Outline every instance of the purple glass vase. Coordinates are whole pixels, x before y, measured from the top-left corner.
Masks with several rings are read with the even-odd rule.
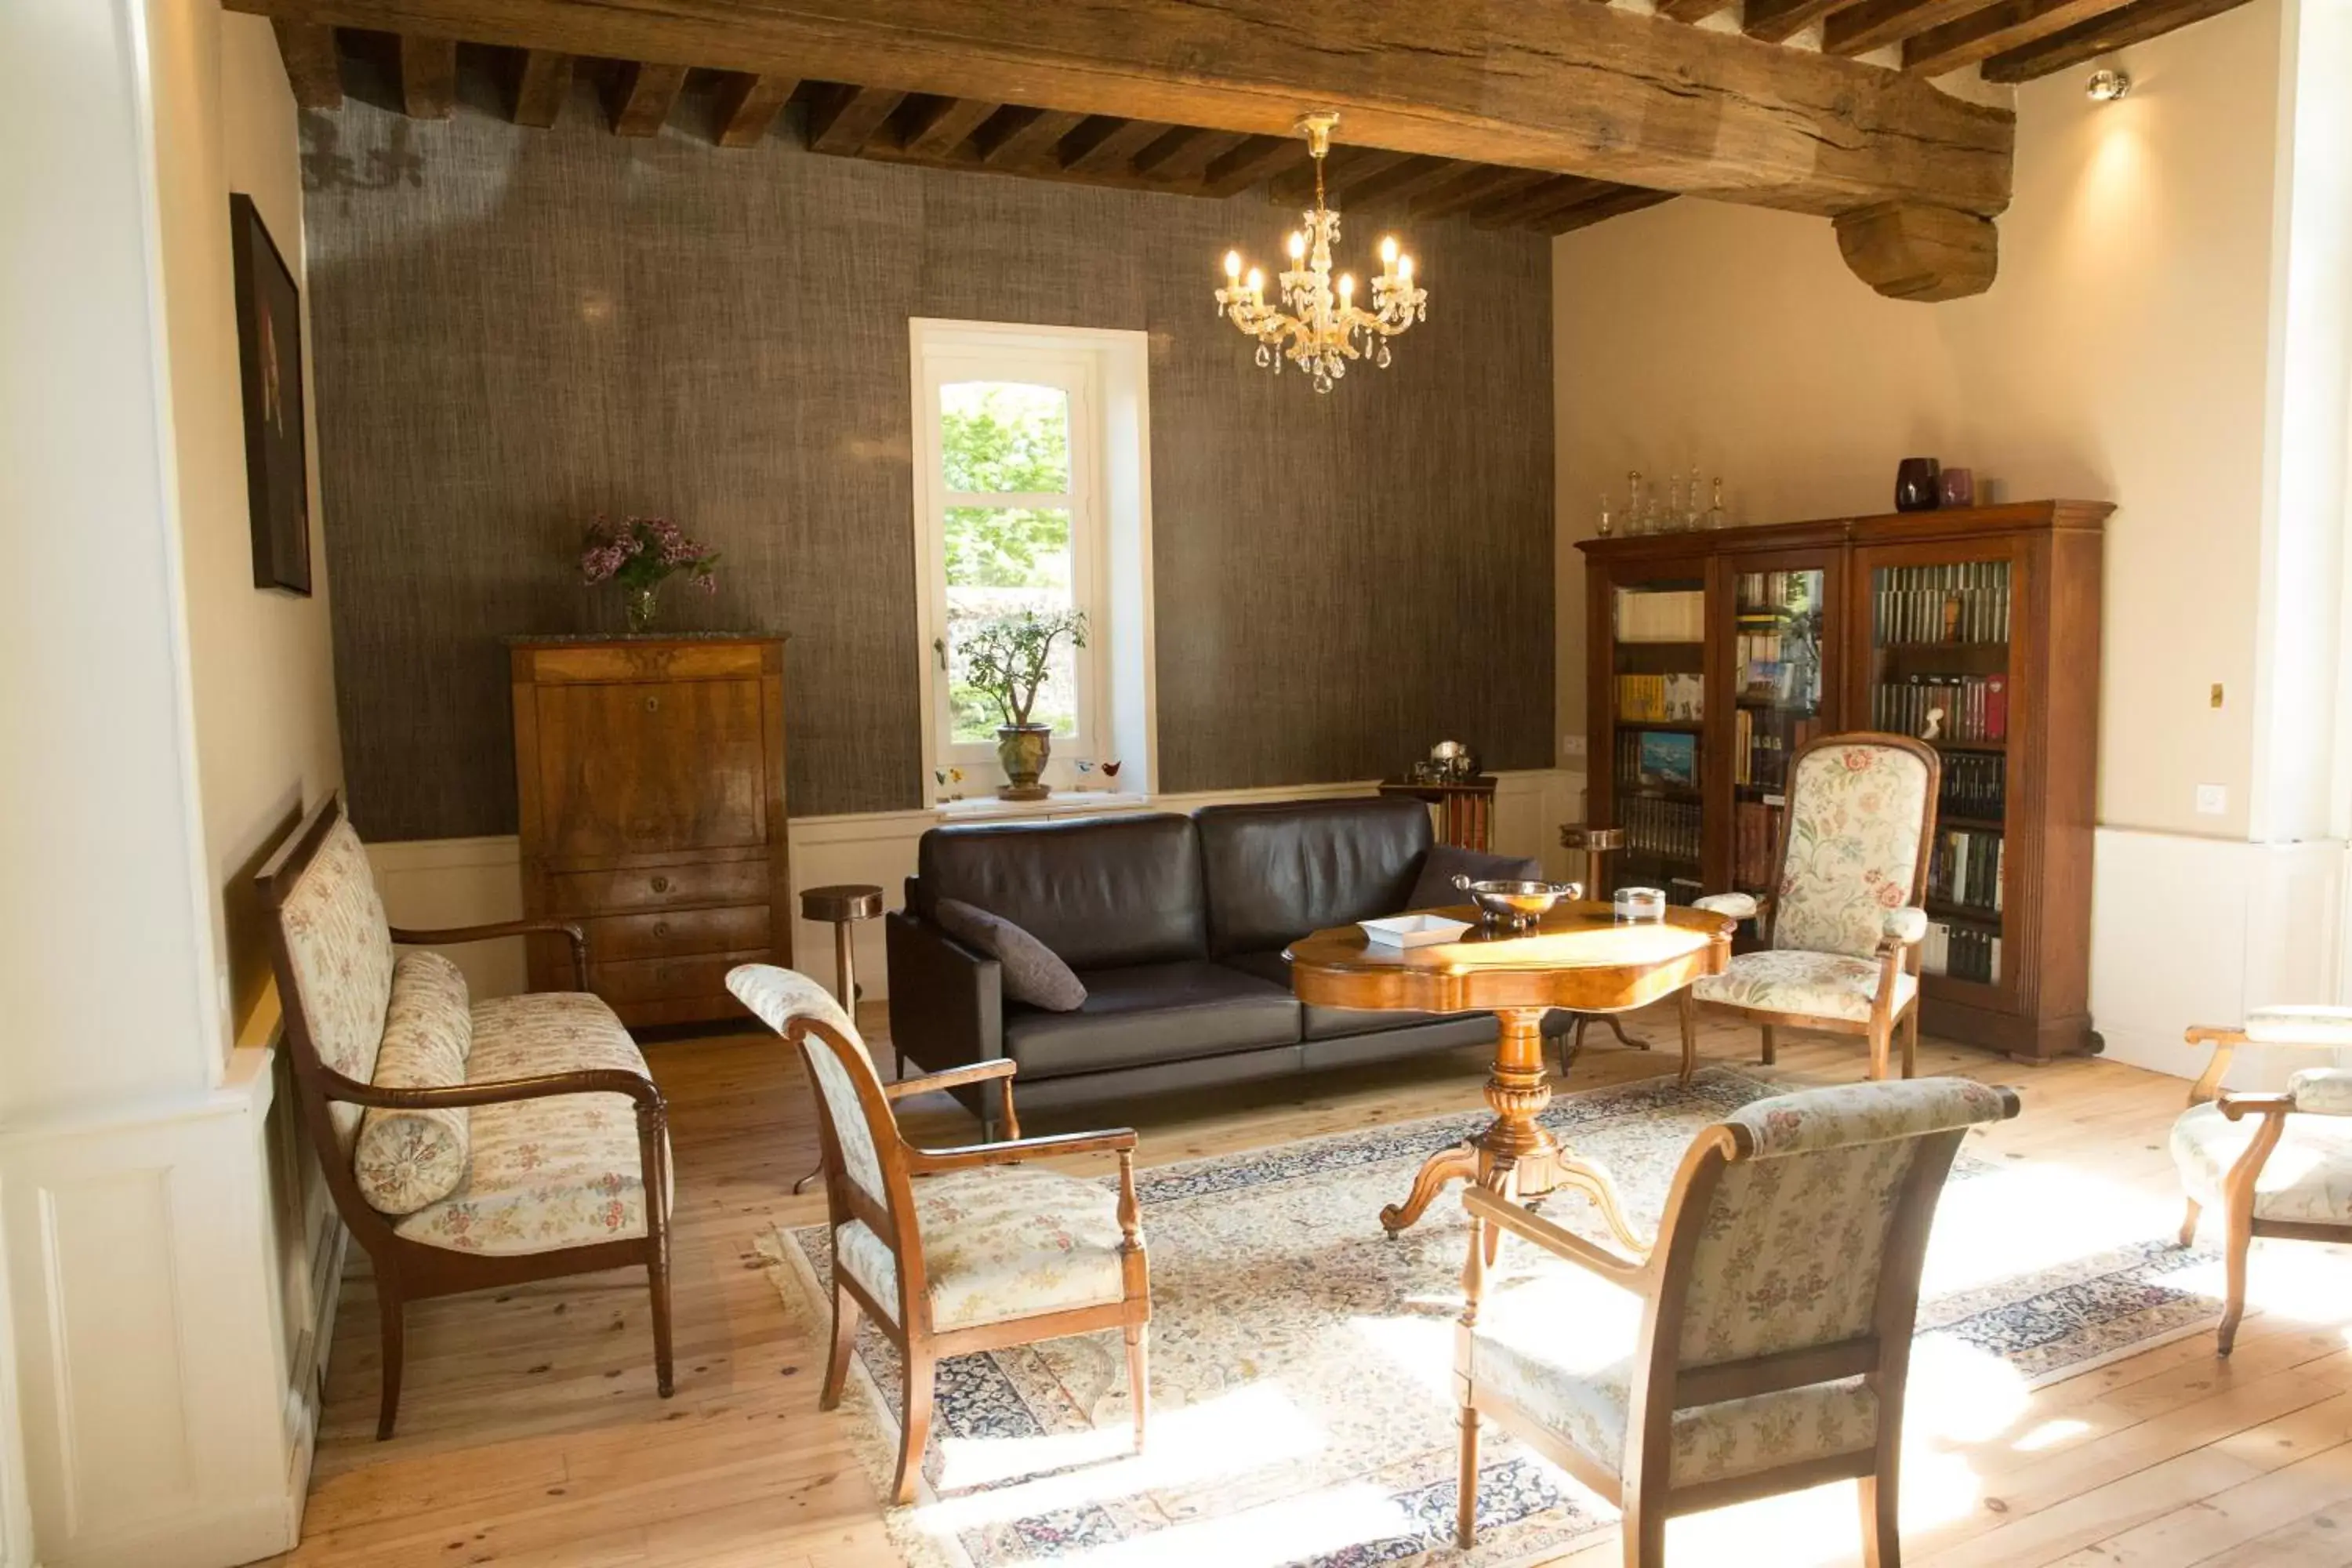
[[[1937,510],[1939,500],[1939,465],[1935,458],[1906,458],[1899,462],[1895,489],[1895,504],[1897,511],[1907,512]]]

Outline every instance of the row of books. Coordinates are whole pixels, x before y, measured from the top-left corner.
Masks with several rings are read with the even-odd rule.
[[[1780,801],[1752,802],[1743,801],[1736,804],[1734,817],[1734,845],[1733,886],[1742,890],[1758,891],[1771,887],[1777,870],[1772,861],[1782,808]]]
[[[1878,643],[2003,643],[2009,640],[2011,614],[2009,566],[2004,561],[1881,569],[1874,574],[1875,619]]]
[[[1742,697],[1809,710],[1820,707],[1822,669],[1817,639],[1810,635],[1790,635],[1779,631],[1742,631],[1735,638],[1738,691]]]
[[[1742,709],[1734,715],[1734,783],[1776,789],[1785,785],[1790,754],[1817,736],[1822,721],[1811,717],[1759,723],[1751,712]]]
[[[1672,858],[1696,860],[1701,855],[1701,810],[1697,804],[1634,796],[1621,802],[1619,813],[1628,851]]]
[[[1874,727],[1931,740],[1993,742],[2005,741],[2009,702],[2005,676],[1929,677],[1915,676],[1906,681],[1880,683],[1873,687],[1872,715]]]
[[[1735,599],[1738,613],[1744,616],[1752,612],[1779,612],[1795,616],[1816,608],[1823,574],[1817,570],[1740,574],[1736,580]]]
[[[1661,786],[1696,790],[1698,781],[1697,736],[1676,731],[1627,730],[1619,731],[1615,740],[1614,776],[1622,785]]]
[[[1998,832],[1978,829],[1938,829],[1931,852],[1927,895],[1933,900],[1995,914],[2002,910],[2002,873],[2005,862],[2005,837]]]
[[[1921,948],[1921,969],[1927,973],[1996,984],[2000,978],[2001,938],[1990,930],[1932,921]]]
[[[1618,589],[1615,595],[1615,638],[1622,642],[1702,642],[1705,637],[1705,595],[1703,590],[1665,591]]]
[[[1703,713],[1703,678],[1697,673],[1671,673],[1667,674],[1622,674],[1617,677],[1618,712],[1621,719],[1634,721],[1672,722],[1699,722]]]
[[[1941,815],[1994,821],[2004,820],[2006,757],[1997,754],[1952,753],[1944,757],[1938,806]]]

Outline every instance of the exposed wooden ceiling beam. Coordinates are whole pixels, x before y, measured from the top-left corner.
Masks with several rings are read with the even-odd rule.
[[[273,27],[296,103],[303,110],[330,110],[339,107],[343,100],[338,51],[332,26],[273,18]]]
[[[1833,224],[1841,253],[1850,269],[1885,297],[1935,302],[1980,293],[1991,286],[1998,268],[1994,229],[1990,220],[1947,209],[1887,204],[1840,216]]]
[[[766,135],[798,85],[797,79],[785,74],[737,72],[725,75],[719,82],[713,107],[713,141],[721,147],[742,148],[757,145]]]
[[[1855,0],[1749,0],[1742,16],[1743,31],[1749,37],[1769,43],[1782,44],[1803,29],[1844,6],[1853,4]]]
[[[1206,195],[1221,197],[1235,195],[1293,166],[1305,164],[1308,161],[1306,142],[1294,135],[1255,135],[1212,161],[1202,174]]]
[[[1082,123],[1059,143],[1055,153],[1064,169],[1083,174],[1105,174],[1130,170],[1134,156],[1168,129],[1166,125],[1150,121],[1096,116]]]
[[[919,157],[941,157],[967,141],[1000,107],[991,100],[964,99],[927,99],[908,103],[916,107],[916,113],[905,121],[899,144],[904,151]]]
[[[397,41],[397,66],[404,112],[415,119],[443,119],[450,116],[454,106],[456,51],[455,39],[403,34]]]
[[[2135,3],[1988,59],[1981,68],[1984,78],[1996,82],[2015,83],[2044,76],[2234,8],[2246,0],[2138,0]]]
[[[1563,209],[1626,188],[1574,175],[1556,175],[1544,183],[1496,200],[1471,211],[1471,222],[1483,228],[1507,228],[1530,224]]]
[[[1695,24],[1730,7],[1734,0],[1662,0],[1656,8],[1658,14],[1685,24]]]
[[[1201,179],[1210,163],[1247,139],[1244,133],[1190,127],[1175,127],[1135,157],[1134,166],[1137,172],[1160,180],[1177,182]]]
[[[1495,165],[1473,165],[1471,174],[1416,198],[1410,204],[1409,212],[1414,218],[1442,218],[1470,210],[1495,200],[1519,193],[1560,176],[1540,170],[1525,170]]]
[[[688,68],[664,63],[630,61],[621,64],[607,107],[612,133],[622,137],[645,138],[656,135],[666,123],[681,92]]]
[[[1009,105],[994,115],[977,135],[982,162],[992,168],[1018,169],[1052,163],[1054,148],[1086,118],[1078,113]]]
[[[1621,186],[1618,190],[1570,206],[1528,226],[1556,236],[1578,230],[1612,218],[1651,207],[1674,199],[1675,193]]]
[[[1375,148],[1334,147],[1323,163],[1327,195],[1336,202],[1347,202],[1349,191],[1368,179],[1409,160],[1412,154]],[[1298,164],[1268,183],[1268,196],[1280,205],[1301,205],[1311,198],[1315,186],[1315,170],[1311,159],[1302,159]]]
[[[1995,214],[2009,201],[2014,121],[2009,112],[1949,98],[1918,79],[1597,5],[1379,6],[1341,0],[1066,0],[1040,29],[1032,0],[230,0],[236,7],[299,19],[624,58],[685,58],[715,68],[796,73],[950,97],[1012,98],[1064,110],[1271,135],[1286,134],[1305,105],[1339,109],[1349,141],[1446,158],[1528,166],[1822,214],[1892,199]],[[1288,46],[1335,33],[1351,37],[1345,50]]]
[[[807,144],[813,151],[838,154],[855,153],[865,147],[906,96],[901,92],[828,82],[810,101],[807,112]]]
[[[1454,180],[1472,165],[1440,157],[1425,155],[1408,158],[1387,169],[1349,185],[1346,199],[1350,205],[1366,206],[1394,201],[1402,202]]]
[[[1824,26],[1822,49],[1827,55],[1851,57],[1899,42],[1982,6],[1987,0],[1865,0],[1831,14]]]
[[[509,100],[511,119],[517,125],[547,130],[556,122],[570,94],[573,71],[572,56],[535,49],[523,51],[514,75]]]

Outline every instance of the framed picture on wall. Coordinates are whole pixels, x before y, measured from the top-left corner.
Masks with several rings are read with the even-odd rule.
[[[310,595],[311,585],[299,299],[296,284],[250,196],[234,193],[230,199],[236,311],[240,347],[240,368],[255,586]]]

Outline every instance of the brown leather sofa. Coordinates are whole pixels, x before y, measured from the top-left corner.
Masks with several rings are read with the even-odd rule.
[[[928,1071],[1003,1057],[1019,1063],[1020,1104],[1037,1108],[1252,1080],[1493,1040],[1492,1016],[1371,1012],[1302,1005],[1290,992],[1283,947],[1309,931],[1403,910],[1433,843],[1428,810],[1415,800],[1378,798],[1209,807],[1190,816],[1159,814],[1059,822],[940,826],[923,835],[904,910],[886,917],[893,1047]],[[998,962],[958,942],[928,918],[938,900],[971,903],[1024,927],[1077,973],[1088,993],[1078,1010],[1055,1014],[1005,1000]],[[966,1101],[985,1118],[994,1097]]]

